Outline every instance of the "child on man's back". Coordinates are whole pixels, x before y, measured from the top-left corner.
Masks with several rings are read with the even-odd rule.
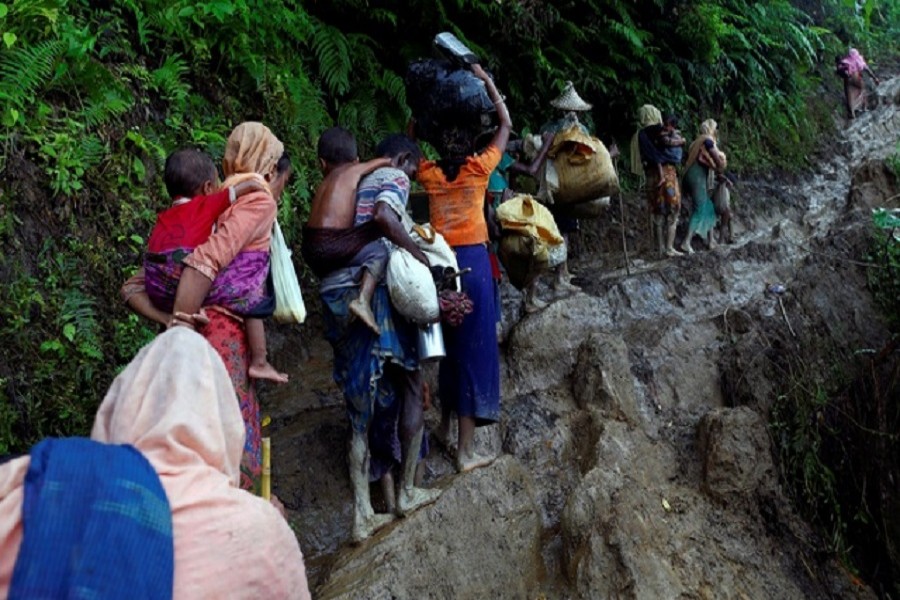
[[[185,149],[173,153],[166,161],[164,178],[167,190],[173,200],[173,206],[159,214],[149,240],[144,262],[147,292],[157,312],[144,315],[163,324],[169,321],[185,257],[209,238],[223,212],[247,193],[269,190],[263,179],[250,179],[215,192],[218,177],[214,163],[207,155],[197,150]],[[251,353],[249,377],[286,383],[287,375],[278,372],[267,360],[265,334],[262,317],[270,315],[275,302],[266,288],[266,280],[257,272],[249,285],[236,284],[233,277],[217,277],[208,295],[225,308],[243,316]]]
[[[332,270],[343,266],[369,244],[383,245],[382,236],[372,222],[360,227],[355,227],[357,189],[362,178],[375,170],[392,164],[391,159],[386,157],[377,158],[361,163],[358,156],[356,140],[350,132],[340,127],[331,127],[320,136],[317,149],[320,167],[325,175],[314,196],[309,218],[304,228],[302,251],[305,261],[318,276],[322,277]],[[383,277],[387,256],[387,248],[382,252],[372,252],[384,258],[365,263],[360,284],[360,296],[349,305],[350,312],[377,334],[381,333],[371,308],[371,300],[378,281]]]

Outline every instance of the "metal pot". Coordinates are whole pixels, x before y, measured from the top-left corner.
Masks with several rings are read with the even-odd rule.
[[[440,321],[431,324],[418,327],[418,349],[419,361],[422,362],[438,360],[446,355],[445,348]]]

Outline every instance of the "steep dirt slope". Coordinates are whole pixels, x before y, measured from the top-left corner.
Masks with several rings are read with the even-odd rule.
[[[492,466],[464,476],[454,475],[446,457],[434,449],[427,460],[427,482],[446,490],[438,502],[390,526],[360,547],[349,546],[350,494],[344,454],[346,427],[340,395],[330,380],[330,351],[311,323],[303,334],[273,334],[278,365],[292,368],[293,384],[263,395],[272,418],[275,490],[288,506],[320,598],[758,598],[871,597],[872,591],[858,584],[821,549],[823,545],[793,511],[778,483],[767,424],[770,405],[786,374],[776,368],[779,353],[806,353],[810,369],[820,368],[823,348],[881,348],[889,336],[865,288],[865,271],[858,263],[866,251],[869,207],[897,201],[898,183],[883,162],[896,148],[900,126],[900,78],[879,87],[880,107],[849,125],[838,151],[825,154],[815,172],[802,178],[769,178],[740,184],[737,196],[737,244],[666,261],[638,254],[624,271],[620,255],[584,256],[575,263],[584,291],[555,301],[538,314],[519,317],[520,295],[505,287],[502,385],[504,410],[501,425],[479,431],[478,444],[503,456]],[[770,281],[788,288],[781,300],[765,292]],[[631,198],[626,210],[640,212],[640,199]]]

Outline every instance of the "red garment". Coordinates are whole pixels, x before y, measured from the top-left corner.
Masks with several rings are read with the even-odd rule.
[[[260,409],[255,393],[255,387],[249,377],[249,345],[244,327],[238,320],[215,309],[207,310],[210,322],[199,331],[214,348],[223,360],[236,394],[246,431],[240,467],[240,488],[258,493],[262,470],[261,459],[261,432]]]
[[[193,249],[207,241],[219,216],[231,205],[228,188],[223,188],[222,191],[206,196],[197,196],[182,203],[177,203],[159,214],[148,243],[148,250],[153,253],[161,253],[179,248]]]

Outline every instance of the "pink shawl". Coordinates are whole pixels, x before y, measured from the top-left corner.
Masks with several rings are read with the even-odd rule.
[[[183,328],[174,328],[147,345],[115,380],[98,410],[91,436],[95,441],[132,445],[142,452],[157,471],[172,506],[175,553],[175,598],[310,598],[302,556],[297,540],[288,525],[271,504],[238,488],[239,468],[245,430],[232,385],[220,356],[200,335]],[[23,479],[29,460],[26,456],[0,467],[0,598],[6,594],[21,536],[20,520]]]
[[[868,67],[867,63],[857,49],[854,48],[850,48],[849,53],[842,61],[847,67],[848,72],[853,75],[861,73]]]

